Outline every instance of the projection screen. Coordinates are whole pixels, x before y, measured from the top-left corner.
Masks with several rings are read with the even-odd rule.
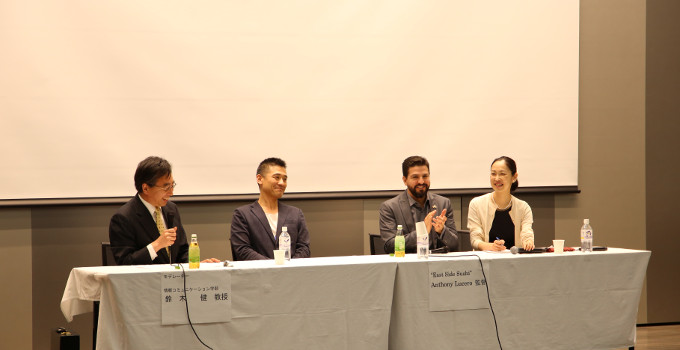
[[[577,186],[579,1],[509,0],[464,1],[452,0],[247,0],[188,0],[46,1],[0,0],[0,115],[1,145],[0,199],[98,198],[134,195],[133,176],[137,163],[150,154],[165,157],[173,164],[177,195],[256,194],[255,171],[259,162],[266,157],[279,156],[288,162],[288,193],[359,192],[403,189],[401,163],[409,155],[424,155],[431,163],[432,189],[488,188],[488,172],[492,158],[505,154],[517,160],[521,186]]]

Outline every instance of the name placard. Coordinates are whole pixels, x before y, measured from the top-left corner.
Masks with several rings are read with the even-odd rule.
[[[481,267],[478,259],[473,257],[461,257],[454,260],[428,261],[429,273],[429,311],[465,310],[489,308],[489,304],[487,296],[486,281],[482,273]],[[488,275],[488,265],[484,264],[485,271]]]
[[[185,273],[186,287],[180,271],[165,272],[161,274],[161,313],[162,325],[188,324],[186,301],[188,303],[189,315],[193,324],[204,323],[229,322],[231,318],[231,275],[229,270],[201,271],[194,271],[186,269]]]

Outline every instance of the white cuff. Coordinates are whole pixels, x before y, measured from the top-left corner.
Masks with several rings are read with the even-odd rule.
[[[148,250],[152,261],[158,256],[157,252],[153,249],[152,244],[150,244],[146,246]]]

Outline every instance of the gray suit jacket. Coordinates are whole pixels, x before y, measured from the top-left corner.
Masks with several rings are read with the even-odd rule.
[[[256,202],[237,208],[233,215],[230,238],[234,260],[274,259],[273,250],[278,248],[278,240],[284,225],[291,237],[291,250],[292,258],[303,258],[310,257],[309,240],[309,234],[302,211],[295,207],[278,202],[278,219],[276,237],[271,231],[269,223],[261,206]]]
[[[397,225],[402,225],[406,246],[406,253],[415,253],[417,245],[417,237],[415,223],[409,203],[407,189],[404,192],[397,196],[382,203],[379,210],[380,216],[380,230],[381,236],[385,244],[385,251],[388,253],[394,253],[394,238],[396,235]],[[428,199],[431,206],[436,204],[437,210],[437,215],[441,214],[441,210],[446,209],[446,214],[447,220],[440,236],[432,227],[429,240],[431,249],[446,246],[449,251],[458,251],[458,238],[450,200],[442,196],[428,192]]]

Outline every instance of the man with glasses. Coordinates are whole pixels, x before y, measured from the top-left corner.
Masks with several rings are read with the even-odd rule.
[[[117,211],[110,220],[109,235],[112,250],[118,265],[185,263],[188,261],[188,244],[185,231],[182,225],[177,206],[169,200],[176,185],[173,179],[171,166],[169,162],[163,158],[151,156],[145,159],[138,164],[134,177],[137,194]]]

